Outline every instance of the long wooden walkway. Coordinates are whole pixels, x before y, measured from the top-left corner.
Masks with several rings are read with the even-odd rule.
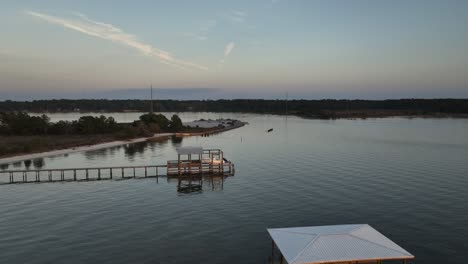
[[[141,178],[160,177],[167,177],[167,165],[145,165],[147,166],[102,167],[80,168],[49,169],[31,170],[14,170],[0,171],[0,184],[34,183],[47,182],[85,181],[121,179]]]

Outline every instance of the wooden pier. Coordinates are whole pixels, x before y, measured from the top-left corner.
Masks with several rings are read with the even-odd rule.
[[[28,170],[16,170],[0,171],[0,185],[5,184],[33,183],[56,182],[89,181],[110,180],[114,180],[138,178],[150,178],[167,177],[176,178],[181,180],[198,179],[197,175],[181,175],[180,177],[177,175],[167,175],[167,165],[148,165],[146,166],[107,167],[74,168],[54,169]],[[232,176],[234,173],[224,173],[222,174],[205,174],[205,176],[215,175],[226,176]]]
[[[166,176],[166,165],[149,165],[145,166],[108,167],[71,168],[57,169],[25,170],[14,170],[0,171],[0,184],[30,183],[51,182],[82,181],[104,180],[121,179],[141,178],[158,177],[162,177]]]
[[[179,178],[179,184],[184,190],[184,185],[190,189],[197,184],[192,184],[195,178],[200,178],[204,176],[230,176],[234,174],[234,164],[223,157],[223,152],[218,149],[212,149],[204,150],[200,147],[186,147],[182,148],[178,148],[178,160],[172,161],[168,161],[166,165],[119,166],[117,167],[99,167],[77,168],[50,169],[28,170],[10,170],[0,171],[0,184],[34,183],[49,182],[61,182],[124,179],[139,178],[170,177]],[[188,159],[185,160],[180,157],[187,155]],[[184,181],[189,180],[187,185]],[[192,158],[192,154],[197,157]]]

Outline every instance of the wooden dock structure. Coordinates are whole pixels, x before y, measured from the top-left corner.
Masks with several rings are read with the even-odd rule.
[[[216,149],[212,149],[204,150],[198,147],[187,147],[183,148],[178,148],[178,160],[172,161],[168,161],[166,165],[151,165],[129,166],[105,167],[72,168],[52,169],[24,170],[8,170],[0,171],[0,184],[36,183],[47,182],[95,181],[96,180],[112,180],[138,178],[149,178],[168,177],[179,178],[179,185],[182,189],[186,186],[191,188],[196,185],[194,182],[204,176],[232,176],[234,173],[234,164],[224,158],[222,150]],[[181,159],[185,155],[189,155],[187,160]],[[192,159],[192,155],[197,155],[199,156]]]
[[[233,163],[224,158],[223,152],[219,149],[204,149],[200,147],[181,147],[177,148],[178,158],[177,160],[171,160],[167,161],[167,175],[170,176],[197,175],[201,175],[208,174],[212,175],[221,174],[229,174],[233,173],[235,169]]]
[[[12,170],[0,171],[0,185],[5,184],[34,183],[57,182],[89,181],[112,180],[151,178],[167,177],[168,178],[176,178],[183,181],[188,180],[194,181],[199,179],[204,175],[188,175],[184,174],[179,177],[178,175],[167,175],[167,165],[145,165],[143,166],[95,167],[83,168],[44,169],[34,170]],[[232,176],[234,173],[224,173],[222,174],[207,174],[204,176]],[[180,185],[184,185],[182,181]]]
[[[69,168],[57,169],[24,170],[14,170],[0,171],[0,184],[30,183],[51,182],[82,181],[105,180],[119,179],[142,178],[157,177],[166,176],[165,171],[166,165],[146,165],[144,166],[130,166],[108,167]]]

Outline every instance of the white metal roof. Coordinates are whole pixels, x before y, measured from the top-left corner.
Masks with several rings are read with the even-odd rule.
[[[290,264],[303,263],[330,263],[344,261],[358,261],[373,260],[396,259],[411,259],[415,257],[370,226],[366,224],[359,224],[355,225],[343,225],[302,227],[289,228],[267,229],[270,235],[286,260]]]
[[[176,148],[177,152],[179,155],[198,154],[202,154],[203,150],[203,148],[201,147],[196,147],[188,146],[186,147],[180,147]]]

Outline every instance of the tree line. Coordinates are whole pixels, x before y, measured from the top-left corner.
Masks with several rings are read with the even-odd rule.
[[[25,112],[0,112],[0,135],[8,136],[15,135],[27,136],[36,135],[83,135],[102,134],[119,133],[123,137],[150,136],[155,133],[166,132],[176,132],[181,131],[184,127],[182,122],[178,115],[174,115],[168,120],[163,114],[142,114],[139,119],[131,123],[117,123],[113,117],[99,116],[81,116],[78,120],[70,121],[66,121],[50,122],[50,118],[44,114],[40,116],[32,116]]]
[[[200,112],[238,112],[283,114],[287,113],[301,116],[320,117],[327,118],[344,111],[366,113],[384,111],[391,111],[395,113],[425,115],[437,113],[450,114],[468,114],[468,99],[409,99],[387,100],[288,100],[238,99],[234,100],[195,100],[189,101],[167,100],[158,100],[153,102],[155,112],[185,112],[189,111]],[[136,111],[147,112],[150,106],[150,100],[107,100],[103,99],[89,100],[85,99],[79,100],[71,100],[63,99],[58,100],[12,101],[0,101],[0,111],[53,112],[70,112],[74,111],[87,112],[113,112]]]

